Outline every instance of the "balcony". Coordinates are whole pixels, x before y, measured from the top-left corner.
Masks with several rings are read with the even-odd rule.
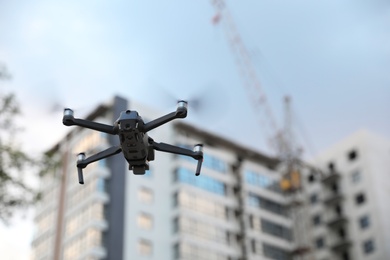
[[[348,251],[347,250],[351,247],[352,243],[350,240],[344,239],[342,240],[340,240],[332,245],[331,246],[332,251],[336,253]]]
[[[339,214],[329,221],[327,221],[327,226],[329,227],[329,231],[327,239],[329,243],[330,248],[334,253],[338,254],[348,252],[352,244],[352,242],[348,234],[349,234],[348,229],[348,219],[340,214]]]
[[[327,221],[327,225],[328,227],[333,229],[337,229],[344,226],[348,223],[348,220],[345,216],[339,215],[332,218],[330,219],[332,220]]]
[[[333,171],[331,172],[322,179],[322,183],[325,185],[330,185],[336,182],[340,179],[341,176],[340,175],[338,172]]]
[[[341,194],[337,193],[328,193],[325,197],[324,201],[323,201],[326,206],[331,206],[341,202],[344,198],[345,197]]]

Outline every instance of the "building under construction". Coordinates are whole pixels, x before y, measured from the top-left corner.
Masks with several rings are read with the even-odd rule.
[[[194,176],[196,161],[191,158],[169,154],[157,153],[156,158],[145,175],[135,175],[127,169],[127,163],[121,154],[90,165],[85,171],[85,185],[78,185],[75,154],[82,151],[91,154],[117,144],[116,136],[108,136],[86,129],[74,128],[50,150],[54,159],[61,161],[60,166],[51,174],[42,178],[43,199],[36,211],[35,221],[37,229],[33,242],[33,260],[59,259],[115,259],[198,260],[301,259],[390,259],[389,239],[390,229],[385,213],[390,210],[383,198],[379,198],[389,185],[388,180],[380,181],[379,165],[389,168],[389,144],[381,157],[372,157],[368,150],[374,148],[363,143],[351,142],[319,159],[315,165],[297,161],[292,164],[269,156],[178,120],[150,133],[154,139],[186,147],[196,143],[204,143],[204,161],[201,176]],[[111,102],[101,105],[89,114],[88,119],[111,124],[124,109],[136,109],[146,121],[161,115],[154,111],[116,96]],[[383,151],[376,149],[376,154]]]

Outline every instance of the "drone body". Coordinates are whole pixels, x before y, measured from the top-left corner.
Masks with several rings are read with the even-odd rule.
[[[194,150],[191,150],[163,143],[156,143],[152,138],[148,136],[147,132],[168,122],[178,118],[185,118],[187,114],[187,103],[184,101],[179,101],[176,111],[163,116],[145,124],[142,118],[137,111],[126,110],[121,112],[119,117],[112,126],[85,120],[74,118],[72,110],[67,108],[64,111],[63,124],[67,126],[75,125],[110,134],[119,136],[120,146],[114,146],[87,158],[84,153],[79,153],[77,164],[79,181],[80,185],[84,183],[82,169],[91,163],[111,156],[122,152],[126,160],[129,164],[129,170],[132,170],[134,174],[145,174],[145,170],[149,170],[149,162],[154,160],[155,150],[171,153],[184,155],[192,157],[198,161],[195,175],[199,175],[203,159],[202,144],[195,145]]]
[[[123,154],[125,158],[129,164],[129,169],[133,170],[134,174],[143,174],[145,170],[149,170],[148,162],[154,160],[154,151],[153,147],[149,143],[149,136],[141,130],[144,125],[143,121],[136,111],[127,110],[122,112],[121,112],[120,116],[116,122],[119,130],[118,136],[119,135],[121,147]]]

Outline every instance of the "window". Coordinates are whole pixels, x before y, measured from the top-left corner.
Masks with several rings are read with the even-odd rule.
[[[252,216],[251,214],[249,217],[250,228],[252,228],[253,230],[254,222],[253,224],[254,218],[253,214]]]
[[[251,239],[251,248],[253,253],[256,253],[256,240],[255,239]]]
[[[308,177],[308,182],[311,183],[315,181],[315,175],[313,174],[316,174],[312,172]]]
[[[173,246],[173,250],[174,254],[173,252],[174,256],[174,259],[179,259],[180,257],[180,248],[179,243],[177,243]]]
[[[359,220],[359,224],[361,229],[365,229],[369,227],[370,225],[370,220],[368,215],[364,215],[366,216],[362,216]]]
[[[360,205],[364,203],[366,199],[364,194],[362,193],[360,193],[355,196],[355,201],[357,205]]]
[[[151,256],[152,254],[152,243],[149,241],[144,239],[140,239],[138,242],[138,253],[143,256]]]
[[[261,229],[260,220],[259,218],[252,215],[250,215],[250,226],[253,230],[258,231],[262,230]]]
[[[335,170],[335,166],[333,162],[329,162],[328,167],[328,168],[330,171],[334,171]]]
[[[103,135],[99,132],[91,132],[91,133],[84,135],[82,139],[75,145],[74,149],[75,153],[84,152],[88,153],[96,149],[96,146],[102,143],[106,143],[106,135]]]
[[[338,216],[341,216],[343,212],[342,208],[339,204],[335,206],[335,211]]]
[[[339,189],[339,187],[337,183],[335,183],[331,186],[331,190],[336,194],[338,193]]]
[[[175,250],[174,254],[181,259],[187,259],[206,260],[224,260],[228,259],[228,256],[207,248],[199,247],[195,245],[189,243],[183,242],[185,243],[180,243]]]
[[[186,183],[200,188],[220,195],[225,195],[226,191],[226,188],[224,183],[202,174],[198,176],[195,176],[194,172],[185,168],[178,168],[176,172],[175,173],[175,180],[179,182]]]
[[[284,226],[265,219],[261,219],[261,223],[262,231],[265,233],[284,239],[288,241],[291,241],[292,239],[292,231],[288,228]]]
[[[137,218],[137,222],[139,227],[143,229],[150,230],[152,228],[153,224],[153,219],[151,215],[146,213],[140,213]]]
[[[183,191],[181,191],[174,194],[173,197],[174,205],[188,209],[200,213],[220,219],[226,219],[228,210],[226,206],[218,202],[213,201],[206,197],[200,196],[196,194]]]
[[[86,239],[88,244],[92,246],[100,246],[102,238],[102,234],[100,230],[94,229],[90,228],[92,229],[88,229],[88,231],[86,233]]]
[[[262,187],[267,187],[271,185],[272,181],[272,179],[267,176],[257,173],[249,171],[246,171],[245,174],[245,178],[246,182],[252,184]]]
[[[64,249],[64,258],[67,259],[76,259],[79,257],[79,253],[82,251],[88,251],[92,250],[92,248],[100,246],[102,241],[102,233],[100,230],[93,228],[89,228],[84,232],[83,232],[67,243],[67,244]]]
[[[278,215],[288,216],[288,210],[286,206],[260,196],[252,193],[248,193],[247,201],[248,205],[264,209],[273,213],[280,214]]]
[[[101,192],[105,192],[106,190],[105,179],[101,177],[99,177],[96,182],[97,182],[97,190]]]
[[[201,238],[219,243],[228,244],[228,238],[226,229],[204,222],[200,221],[190,218],[184,217],[180,217],[177,221],[178,229],[180,233],[192,235],[192,236]]]
[[[173,195],[173,207],[177,207],[179,204],[179,193],[177,192],[176,191]]]
[[[357,160],[358,154],[356,150],[351,150],[348,154],[348,160],[350,161],[354,161],[356,158]]]
[[[261,242],[257,241],[259,240],[253,239],[251,241],[251,245],[252,253],[256,255],[256,254],[261,255],[262,253],[262,246]]]
[[[247,200],[247,204],[251,206],[258,207],[260,207],[260,196],[255,195],[250,193],[248,196]]]
[[[321,216],[317,214],[318,215],[313,216],[312,220],[313,226],[317,226],[321,224]]]
[[[356,170],[352,172],[351,177],[352,183],[359,183],[361,180],[361,172],[357,170]]]
[[[67,218],[65,225],[65,233],[67,237],[71,237],[72,236],[76,233],[87,223],[94,220],[99,220],[103,219],[104,211],[104,207],[102,203],[96,202],[94,203],[89,205],[85,207],[80,211],[76,214],[73,214]],[[54,214],[50,214],[50,215],[46,217],[39,222],[40,226],[38,227],[41,231],[42,229],[41,225],[46,223],[48,227],[49,226],[51,226],[47,224],[47,217],[50,217],[49,221],[52,221],[53,215]]]
[[[325,245],[325,241],[323,237],[318,237],[317,239],[316,237],[315,243],[315,247],[318,249],[320,249],[324,247]]]
[[[280,188],[279,181],[275,180],[274,180],[268,176],[255,172],[247,170],[244,174],[245,176],[245,182],[249,184],[253,185],[270,190],[280,193],[282,192]]]
[[[374,241],[371,239],[364,241],[363,244],[363,250],[365,254],[369,254],[373,252],[374,252],[375,248]]]
[[[173,220],[173,228],[172,226],[173,230],[173,233],[177,233],[179,230],[179,218],[177,217],[176,216]]]
[[[340,228],[338,231],[338,234],[340,238],[345,238],[346,236],[346,232],[344,228]]]
[[[150,189],[145,187],[141,187],[138,191],[138,197],[139,201],[140,201],[146,204],[151,204],[153,202],[154,196],[153,191]]]
[[[315,192],[314,194],[311,194],[310,197],[310,203],[312,204],[316,204],[318,201],[318,196]]]
[[[349,260],[350,259],[349,254],[348,252],[343,252],[342,255],[342,260]]]
[[[232,235],[230,231],[226,231],[226,238],[227,244],[230,244],[232,240],[231,241],[231,237]]]
[[[276,246],[271,245],[266,243],[263,243],[263,252],[264,256],[265,256],[272,259],[285,260],[290,260],[291,258],[290,253],[285,250]]]
[[[226,172],[227,168],[227,167],[226,163],[218,158],[215,157],[207,154],[204,154],[203,157],[203,163],[202,165],[211,169],[221,172]]]

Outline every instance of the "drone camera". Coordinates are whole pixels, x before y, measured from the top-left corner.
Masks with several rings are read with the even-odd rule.
[[[132,122],[128,120],[125,120],[118,122],[119,128],[120,129],[128,131],[132,129],[132,128],[136,128],[137,124],[137,123]]]

